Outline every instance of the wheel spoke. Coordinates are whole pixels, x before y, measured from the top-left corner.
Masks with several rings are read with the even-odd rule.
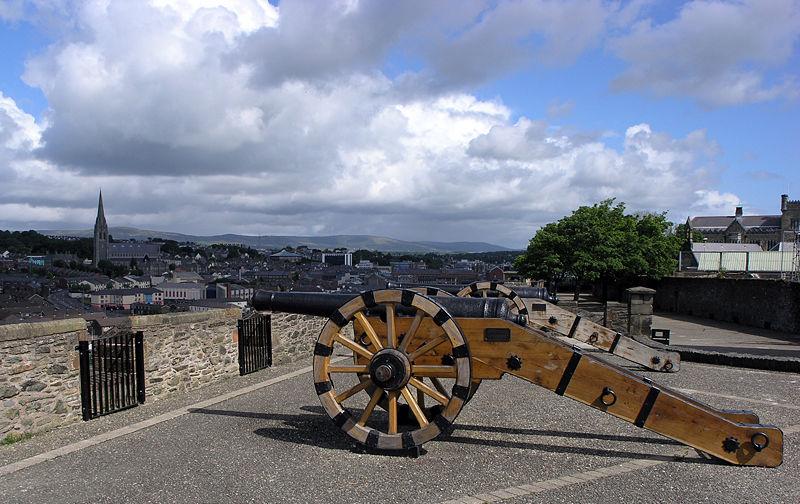
[[[444,388],[436,378],[430,378],[434,380],[434,384],[439,383],[441,390],[438,392],[428,386],[422,381],[412,377],[409,381],[409,384],[415,387],[420,394],[426,394],[444,406],[448,403],[449,399],[444,392]],[[424,404],[422,400],[418,398],[420,404]]]
[[[423,376],[430,377],[453,378],[457,378],[457,372],[455,366],[435,365],[412,365],[412,375],[418,377]]]
[[[428,422],[423,411],[420,406],[414,398],[414,397],[407,385],[400,390],[402,394],[413,413],[418,422],[420,427],[424,427],[428,425]]]
[[[369,373],[367,365],[347,365],[343,366],[329,366],[328,371],[330,373],[358,373],[365,374]]]
[[[425,313],[421,310],[417,310],[416,314],[407,332],[403,338],[398,348],[400,351],[405,352],[408,346],[414,337],[420,325],[422,320],[425,316]]]
[[[449,401],[450,397],[449,393],[448,392],[439,379],[435,377],[430,377],[430,379],[437,391],[444,397]]]
[[[396,434],[398,427],[398,395],[396,391],[388,392],[388,434]]]
[[[397,341],[395,321],[395,306],[391,303],[386,305],[386,315],[387,337],[387,344],[388,348],[397,348]]]
[[[413,352],[409,354],[409,360],[414,361],[419,357],[448,340],[448,337],[444,334],[442,334],[427,342]]]
[[[377,388],[373,393],[369,402],[363,411],[361,416],[358,422],[357,421],[358,425],[364,426],[380,399],[383,394],[383,389]]]
[[[357,319],[364,329],[366,333],[368,338],[377,351],[383,349],[383,345],[381,343],[375,330],[369,322],[363,312],[356,312],[354,316]]]
[[[335,399],[338,403],[340,403],[357,393],[366,388],[371,383],[369,379],[364,379],[364,380],[347,390],[336,396]]]
[[[344,337],[338,333],[334,337],[334,341],[335,341],[350,349],[355,353],[369,359],[374,355],[369,351],[360,345],[355,342]]]
[[[488,292],[487,290],[483,290],[482,292],[482,296],[483,298],[487,298],[488,296]]]

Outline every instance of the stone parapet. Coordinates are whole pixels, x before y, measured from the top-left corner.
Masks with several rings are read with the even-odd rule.
[[[67,319],[0,326],[0,439],[10,433],[37,433],[81,420],[80,376],[79,355],[76,347],[80,339],[90,339],[85,319]],[[143,331],[146,398],[151,400],[201,387],[214,381],[238,375],[238,342],[237,321],[242,313],[237,309],[219,309],[202,312],[187,312],[101,319],[100,323],[105,329]],[[312,358],[315,340],[327,318],[278,313],[272,315],[273,363],[277,364]],[[344,332],[353,335],[349,326]]]

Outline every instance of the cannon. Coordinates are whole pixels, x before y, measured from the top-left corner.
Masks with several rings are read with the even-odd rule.
[[[496,282],[484,281],[464,286],[451,285],[415,286],[411,289],[428,295],[437,296],[454,294],[460,297],[500,297],[508,300],[513,311],[528,316],[528,324],[532,327],[572,338],[651,370],[665,372],[678,372],[680,365],[680,353],[653,347],[574,314],[556,305],[558,298],[543,288],[527,287],[510,287]],[[402,285],[389,282],[389,288]]]
[[[528,326],[526,316],[513,312],[502,298],[433,297],[406,289],[385,289],[354,294],[333,294],[259,291],[252,300],[254,309],[324,316],[328,317],[313,348],[313,386],[324,409],[336,425],[356,441],[376,450],[414,450],[441,435],[448,434],[469,397],[474,380],[499,380],[505,375],[517,377],[627,422],[670,438],[711,456],[736,465],[775,467],[782,462],[783,432],[777,427],[760,424],[757,414],[749,411],[716,409],[545,335],[542,331]],[[408,411],[414,423],[402,421],[402,410]],[[343,331],[352,323],[353,339]]]

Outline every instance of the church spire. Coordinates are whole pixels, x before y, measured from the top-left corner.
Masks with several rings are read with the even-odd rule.
[[[100,190],[97,214],[95,226],[97,228],[98,224],[102,226],[106,225],[106,221],[104,213],[103,201],[102,194],[102,190]]]
[[[94,246],[93,263],[96,268],[102,259],[103,260],[108,259],[109,235],[108,226],[105,218],[102,195],[102,191],[100,191],[97,214],[94,230],[93,244]]]

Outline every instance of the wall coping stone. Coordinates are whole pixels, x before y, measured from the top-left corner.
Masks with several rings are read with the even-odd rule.
[[[159,325],[177,325],[202,322],[218,319],[223,320],[238,319],[242,312],[236,308],[216,309],[199,312],[189,312],[105,318],[98,321],[104,327],[116,327],[140,330]],[[76,332],[84,332],[88,336],[86,329],[87,320],[80,318],[36,321],[14,324],[0,325],[0,342],[21,340],[38,338],[52,335]]]
[[[657,290],[645,287],[634,287],[626,289],[626,292],[634,294],[655,294]]]
[[[86,331],[86,321],[82,318],[73,318],[71,319],[65,319],[41,321],[29,322],[14,324],[0,325],[0,341],[11,341],[38,338],[57,334],[61,334],[82,331]]]

